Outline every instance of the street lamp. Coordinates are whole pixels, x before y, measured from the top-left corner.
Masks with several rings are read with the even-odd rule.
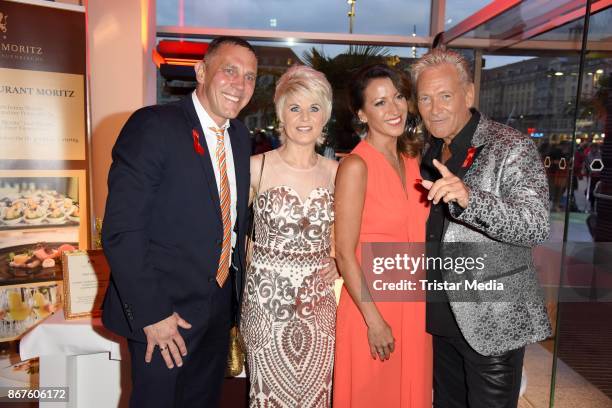
[[[353,34],[353,19],[355,16],[355,6],[356,0],[347,0],[347,3],[350,7],[350,11],[348,12],[349,22],[349,33]]]

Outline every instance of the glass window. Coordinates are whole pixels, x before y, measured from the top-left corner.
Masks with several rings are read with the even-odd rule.
[[[290,44],[275,42],[262,42],[250,41],[257,53],[259,62],[257,85],[251,101],[241,112],[240,118],[255,135],[262,130],[274,141],[273,146],[279,141],[274,138],[278,125],[273,100],[276,81],[291,65],[298,63],[310,65],[326,74],[334,91],[334,98],[332,114],[327,131],[327,143],[337,151],[350,151],[359,140],[354,127],[354,122],[346,104],[346,87],[352,71],[368,63],[382,62],[392,65],[406,72],[415,57],[422,55],[427,50],[413,47],[391,47],[306,44]],[[158,103],[165,103],[175,100],[193,91],[196,85],[195,79],[191,67],[176,68],[169,70],[163,68],[158,71]],[[191,78],[183,77],[186,72]]]
[[[331,1],[323,0],[302,1],[298,0],[236,0],[227,2],[207,0],[157,0],[157,25],[242,29],[343,33],[349,33],[349,16],[350,5],[344,0]],[[414,31],[419,36],[426,36],[429,32],[429,20],[430,6],[429,1],[411,0],[397,0],[375,1],[356,0],[353,32],[360,34],[395,35],[412,35]]]
[[[473,38],[490,39],[494,41],[494,45],[498,47],[511,45],[504,40],[517,42],[528,38],[541,40],[580,41],[582,32],[583,22],[581,18],[572,22],[572,16],[579,12],[587,1],[560,0],[544,2],[537,0],[525,0],[514,7],[463,35],[464,38]],[[556,29],[540,34],[548,25],[554,23],[563,24],[568,23]],[[454,26],[457,22],[446,28]]]
[[[592,406],[609,406],[612,400],[612,370],[604,361],[610,360],[610,350],[605,347],[612,339],[606,333],[611,309],[609,285],[603,284],[610,275],[610,248],[600,244],[612,240],[611,226],[610,183],[608,160],[610,124],[612,57],[610,48],[612,9],[608,8],[590,16],[588,47],[583,71],[580,71],[580,56],[576,44],[581,45],[583,30],[583,17],[530,39],[534,40],[557,41],[555,47],[524,50],[525,56],[516,56],[517,50],[496,50],[513,56],[485,55],[485,67],[482,73],[480,107],[482,112],[531,136],[538,147],[549,180],[551,239],[545,246],[547,251],[546,261],[535,251],[535,262],[563,265],[563,280],[559,287],[545,286],[549,315],[556,330],[554,339],[528,346],[525,359],[525,373],[528,380],[524,397],[535,407],[587,405]],[[516,8],[474,31],[469,35],[487,38],[507,38],[503,35],[517,25],[515,21],[529,25],[529,17],[520,8]],[[547,11],[557,12],[568,2],[553,2],[556,9]],[[560,258],[561,244],[565,247],[566,262]],[[592,170],[588,164],[598,161],[598,165]],[[548,371],[555,360],[555,371]],[[528,0],[521,4],[536,4]],[[551,393],[546,384],[554,388]],[[579,79],[582,86],[578,92]]]
[[[445,21],[445,29],[448,29],[454,26],[479,10],[486,5],[486,2],[479,0],[446,0]]]
[[[612,75],[611,29],[612,8],[590,15],[587,51],[582,78],[582,85],[577,103],[573,157],[574,171],[572,182],[565,192],[565,197],[570,196],[569,222],[566,226],[568,238],[566,257],[589,267],[581,268],[572,261],[567,265],[562,290],[564,295],[559,304],[556,381],[554,392],[554,406],[576,405],[584,401],[590,406],[603,406],[612,405],[612,367],[604,362],[612,360],[612,352],[606,345],[612,341],[609,316],[612,311],[609,280],[612,269],[612,250],[609,243],[612,239],[612,178],[611,147],[612,117],[609,112],[612,107],[611,79]],[[581,384],[572,393],[565,391],[574,384]],[[574,75],[572,92],[576,93],[577,80]]]

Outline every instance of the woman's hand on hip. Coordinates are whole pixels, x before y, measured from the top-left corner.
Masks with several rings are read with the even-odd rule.
[[[319,275],[326,281],[331,285],[333,285],[337,279],[341,278],[340,277],[336,263],[336,259],[333,257],[326,257],[321,260],[320,267],[318,271]]]

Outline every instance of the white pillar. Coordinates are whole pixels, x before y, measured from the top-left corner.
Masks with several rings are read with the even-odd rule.
[[[93,200],[92,205],[94,217],[103,217],[105,200],[107,195],[107,176],[111,161],[111,151],[119,131],[131,113],[143,106],[154,104],[156,100],[156,68],[152,60],[152,51],[155,46],[156,34],[156,13],[155,0],[87,0],[86,5],[88,21],[88,45],[90,84],[91,130],[92,189]]]

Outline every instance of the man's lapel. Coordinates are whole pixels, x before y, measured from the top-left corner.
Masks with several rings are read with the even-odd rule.
[[[465,158],[463,163],[456,175],[464,181],[466,180],[466,175],[471,168],[475,167],[474,164],[483,149],[489,141],[490,135],[489,127],[490,123],[489,119],[480,112],[480,118],[478,124],[472,137],[471,145],[471,149],[475,149],[471,158]]]
[[[426,152],[423,156],[420,167],[421,179],[432,181],[439,177],[439,173],[433,164],[433,159],[439,157],[441,148],[442,145],[432,140],[429,145]]]
[[[470,149],[475,149],[471,158],[467,159],[470,154],[468,148],[468,155],[462,159],[463,161],[455,175],[465,182],[466,180],[466,175],[471,168],[474,167],[474,163],[485,146],[488,141],[488,134],[487,130],[488,126],[488,120],[481,114],[480,119],[473,136],[472,137],[471,145]],[[444,237],[448,228],[450,220],[450,216],[446,216],[444,221],[443,236]]]
[[[484,144],[477,146],[472,146],[469,148],[474,150],[471,154],[469,149],[466,157],[463,158],[463,163],[455,174],[458,177],[463,181],[466,173],[472,166],[474,162],[480,153],[484,146]]]
[[[210,153],[208,151],[208,147],[205,141],[205,136],[190,95],[183,99],[183,107],[191,127],[199,134],[199,142],[204,150],[204,154],[197,154],[198,160],[201,164],[207,186],[209,191],[210,197],[217,214],[216,220],[221,224],[221,219],[220,200],[217,185]],[[193,134],[188,134],[189,137],[193,138]]]

